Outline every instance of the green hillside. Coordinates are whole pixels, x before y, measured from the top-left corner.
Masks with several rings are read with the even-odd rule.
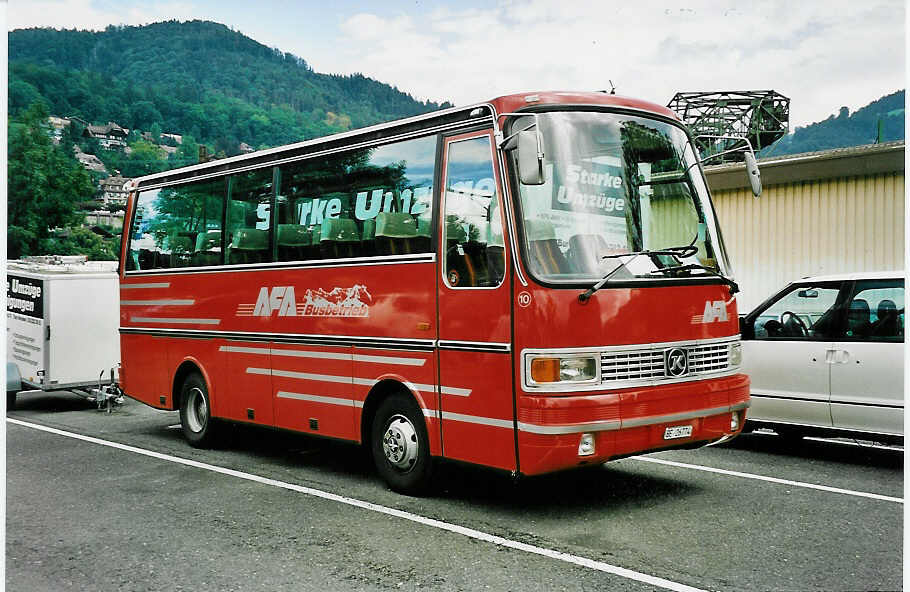
[[[147,130],[156,122],[163,131],[187,135],[230,154],[241,141],[255,147],[279,145],[434,110],[446,105],[418,101],[393,87],[358,74],[347,76],[316,74],[303,59],[265,46],[221,24],[204,21],[169,21],[144,26],[110,27],[101,32],[43,29],[16,30],[9,33],[9,110],[14,118],[36,100],[42,100],[53,115],[80,117],[95,124],[114,121],[125,128]]]
[[[822,121],[803,127],[798,127],[795,131],[761,152],[761,156],[792,154],[875,143],[905,139],[905,90],[900,90],[877,100],[851,114],[846,106],[841,108],[837,116],[833,115]]]

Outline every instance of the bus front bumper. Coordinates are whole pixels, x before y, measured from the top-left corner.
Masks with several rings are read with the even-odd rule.
[[[595,394],[520,395],[518,413],[519,471],[525,475],[535,475],[576,467],[599,464],[613,459],[670,448],[695,448],[731,438],[741,432],[749,402],[749,378],[745,375],[737,374],[729,377]]]

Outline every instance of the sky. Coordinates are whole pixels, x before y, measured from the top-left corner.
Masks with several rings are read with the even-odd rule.
[[[790,129],[823,120],[846,105],[851,112],[884,95],[906,87],[906,9],[904,0],[825,0],[781,1],[699,0],[673,1],[471,0],[432,2],[421,0],[346,1],[211,0],[10,0],[7,9],[7,29],[40,26],[99,30],[111,24],[139,25],[167,19],[204,19],[222,23],[260,42],[304,58],[316,72],[346,74],[358,72],[396,87],[418,99],[466,105],[509,93],[545,90],[600,90],[615,87],[616,93],[667,104],[677,91],[774,90],[790,98]]]

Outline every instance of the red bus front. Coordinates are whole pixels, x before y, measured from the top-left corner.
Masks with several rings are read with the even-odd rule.
[[[521,473],[536,474],[674,446],[696,446],[734,435],[741,429],[749,399],[748,378],[739,372],[741,359],[735,286],[703,175],[686,132],[666,113],[644,113],[639,110],[592,105],[570,109],[560,105],[535,106],[533,102],[508,119],[503,134],[536,133],[542,158],[539,178],[529,184],[520,179],[518,148],[505,156],[511,174],[516,236],[521,265],[513,282],[513,296],[517,437]]]

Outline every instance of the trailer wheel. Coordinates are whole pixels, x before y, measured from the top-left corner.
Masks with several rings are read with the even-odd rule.
[[[215,443],[217,427],[211,415],[211,406],[206,384],[202,376],[196,372],[188,374],[181,387],[180,396],[180,416],[183,434],[191,446],[199,448],[208,447]]]
[[[401,393],[395,393],[382,402],[377,411],[371,430],[371,449],[374,462],[378,472],[385,482],[394,490],[404,494],[417,495],[427,490],[432,473],[433,461],[429,453],[429,445],[426,426],[419,408],[411,397]]]
[[[17,396],[17,391],[7,391],[7,410],[9,411],[14,409],[16,404]]]

